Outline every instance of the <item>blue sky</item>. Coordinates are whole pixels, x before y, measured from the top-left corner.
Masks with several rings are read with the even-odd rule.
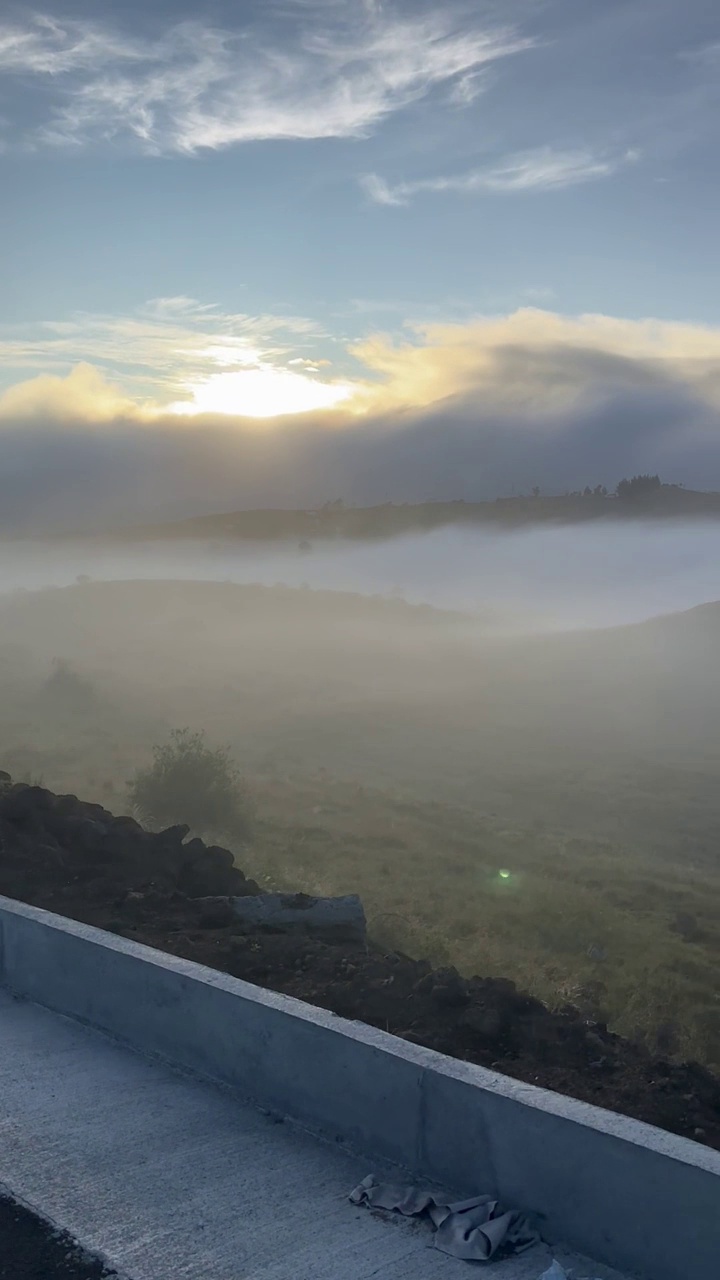
[[[13,390],[5,416],[62,405],[65,414],[97,397],[101,419],[114,414],[99,379],[112,382],[118,414],[136,403],[157,414],[173,408],[252,414],[262,377],[270,391],[263,412],[304,412],[303,384],[334,386],[338,399],[318,393],[317,410],[353,400],[355,384],[387,378],[387,352],[378,354],[378,343],[428,345],[427,326],[455,325],[453,342],[480,317],[508,318],[528,308],[551,317],[678,322],[701,335],[718,325],[717,205],[720,182],[720,15],[715,0],[463,0],[441,6],[414,0],[243,0],[235,3],[48,3],[4,8],[0,23],[0,386]],[[655,353],[646,331],[642,356],[670,360],[670,329]],[[443,396],[464,390],[445,382]]]
[[[344,59],[293,53],[305,37],[347,43],[372,21],[360,1],[304,4],[261,0],[230,5],[153,5],[111,4],[46,6],[38,11],[69,27],[66,39],[32,22],[32,9],[18,8],[2,25],[36,37],[32,46],[5,52],[0,112],[3,119],[3,320],[34,320],[70,310],[129,309],[150,297],[186,294],[234,311],[283,308],[332,320],[335,329],[358,330],[352,303],[380,304],[370,317],[380,318],[386,304],[424,308],[505,310],[521,302],[544,300],[560,310],[715,321],[715,282],[712,277],[717,193],[720,15],[711,0],[577,0],[456,6],[457,19],[437,22],[438,6],[378,4],[374,28],[382,33],[403,22],[412,30],[457,33],[458,55],[448,66],[469,62],[469,72],[443,75],[426,87],[421,52],[404,91],[373,89],[374,76],[392,71],[392,52],[354,67],[347,49]],[[240,52],[240,76],[257,49],[297,72],[297,83],[285,94],[269,71],[238,105],[235,129],[223,119],[226,80],[211,49],[203,66],[196,38],[222,28],[230,64]],[[402,209],[373,205],[359,183],[373,173],[390,187],[494,172],[525,152],[532,187],[417,192]],[[162,66],[178,74],[181,87],[154,102],[156,121],[149,141],[132,134],[141,122],[122,120],[123,107],[102,110],[102,78],[120,75],[137,90]],[[206,120],[193,136],[182,116],[182,71],[206,77]],[[355,101],[323,122],[323,101],[311,84],[319,70],[338,98],[355,75]],[[37,69],[91,30],[98,46],[64,72]],[[279,98],[286,130],[310,133],[310,138],[252,141],[253,135],[282,125],[274,98]],[[541,165],[545,151],[559,155],[565,186],[544,184]],[[72,114],[88,85],[95,88],[80,124]],[[123,62],[111,43],[136,53]],[[167,97],[179,123],[169,128]],[[472,49],[486,31],[490,48]],[[312,138],[323,126],[337,136]]]

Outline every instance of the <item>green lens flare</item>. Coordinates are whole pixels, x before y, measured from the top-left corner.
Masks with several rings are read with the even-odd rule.
[[[511,872],[508,870],[499,870],[499,877],[504,880],[508,880],[511,876]]]

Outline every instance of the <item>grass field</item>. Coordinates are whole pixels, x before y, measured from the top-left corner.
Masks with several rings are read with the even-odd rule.
[[[273,598],[287,613],[259,629],[257,599],[246,625],[235,613],[249,597],[203,594],[200,604],[191,584],[184,594],[141,593],[136,613],[127,616],[129,586],[118,613],[104,589],[81,588],[13,601],[0,614],[5,669],[1,766],[20,777],[100,801],[118,813],[127,808],[126,782],[173,726],[205,729],[209,741],[230,743],[247,779],[256,812],[252,842],[235,850],[242,869],[269,885],[325,893],[360,892],[376,940],[466,972],[508,977],[555,1006],[570,1002],[661,1051],[696,1058],[720,1070],[720,861],[714,848],[720,812],[714,739],[708,728],[693,737],[677,712],[677,734],[656,742],[641,714],[636,686],[632,702],[635,732],[616,736],[607,703],[590,733],[582,699],[561,695],[554,675],[548,700],[546,657],[539,679],[507,698],[478,668],[478,654],[448,662],[441,619],[411,619],[428,643],[416,653],[407,634],[378,626],[353,647],[345,608],[342,646],[326,600],[313,604],[314,631],[286,630],[299,592]],[[56,699],[47,682],[52,655],[70,659],[87,684],[87,698]],[[652,727],[658,724],[658,698],[652,698]]]

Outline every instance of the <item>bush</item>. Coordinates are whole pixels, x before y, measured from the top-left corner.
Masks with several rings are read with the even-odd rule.
[[[57,710],[81,714],[90,712],[95,709],[97,701],[95,690],[91,682],[81,676],[64,659],[55,659],[52,673],[45,681],[43,687],[43,695]]]
[[[210,749],[205,743],[205,734],[185,728],[173,731],[167,744],[154,747],[152,765],[138,772],[128,786],[130,802],[144,825],[158,828],[184,823],[199,833],[214,831],[241,838],[249,834],[249,804],[241,784],[239,772],[227,748]]]

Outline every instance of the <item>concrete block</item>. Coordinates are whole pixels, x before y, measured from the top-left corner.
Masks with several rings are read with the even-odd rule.
[[[424,1077],[421,1170],[433,1178],[456,1185],[469,1194],[482,1185],[508,1203],[539,1215],[539,1228],[547,1242],[566,1241],[590,1256],[654,1280],[710,1280],[720,1272],[720,1154],[640,1122],[467,1064],[445,1059],[444,1070],[427,1070]]]
[[[330,938],[334,938],[361,945],[366,941],[366,918],[361,900],[357,895],[323,898],[313,897],[303,894],[260,894],[247,897],[231,898],[231,904],[237,917],[249,926],[278,932],[303,933]]]
[[[412,1060],[386,1058],[383,1034],[296,1000],[116,936],[18,903],[5,911],[7,900],[0,897],[0,928],[5,942],[1,983],[21,996],[103,1030],[137,1049],[226,1084],[266,1108],[290,1116],[327,1137],[393,1161],[409,1165],[416,1152],[422,1071]],[[369,1149],[364,1143],[370,1110],[379,1128]]]

